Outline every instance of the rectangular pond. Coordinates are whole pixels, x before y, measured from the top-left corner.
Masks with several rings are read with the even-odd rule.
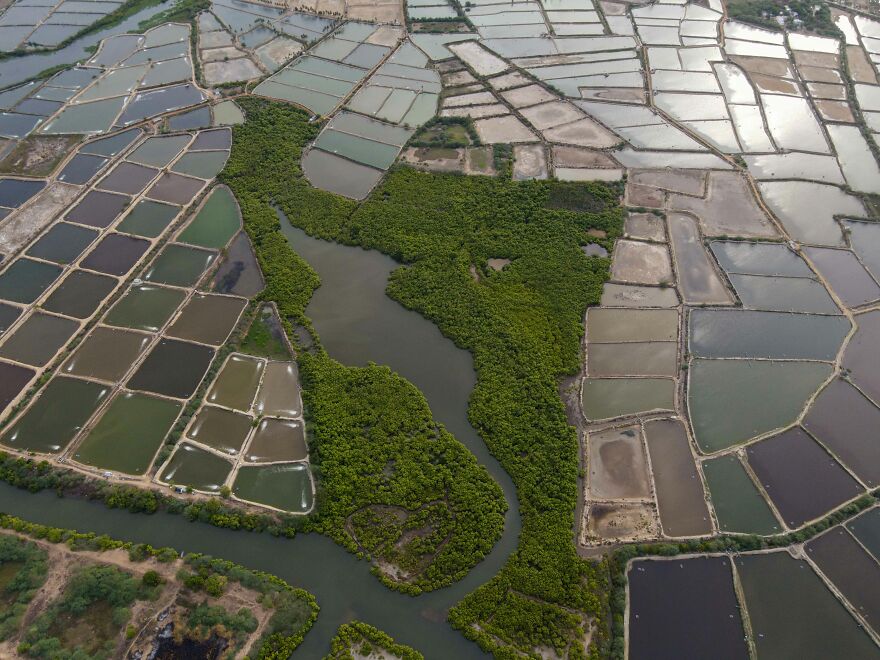
[[[67,342],[79,328],[80,324],[77,321],[36,311],[28,318],[9,336],[5,337],[5,341],[0,348],[0,356],[11,360],[38,367],[46,365]]]
[[[650,476],[640,426],[634,425],[588,433],[588,452],[587,463],[589,467],[588,491],[592,499],[651,498]]]
[[[98,326],[82,341],[73,354],[65,363],[62,368],[63,373],[117,383],[126,373],[146,348],[152,337],[146,334]]]
[[[303,422],[299,420],[287,420],[271,418],[263,418],[257,427],[251,439],[245,454],[245,460],[250,463],[262,463],[303,460],[308,458],[308,449],[305,438],[305,431]]]
[[[835,379],[815,399],[803,421],[803,426],[868,486],[872,488],[880,486],[880,443],[877,438],[880,427],[880,409],[844,379]]]
[[[23,415],[19,417],[0,439],[3,444],[19,450],[47,453],[56,453],[66,448],[111,390],[106,386],[79,379],[63,377],[57,377],[48,384]]]
[[[607,419],[654,411],[674,410],[675,380],[663,378],[629,378],[595,379],[589,378],[584,381],[582,393],[582,409],[589,420]]]
[[[214,356],[214,350],[206,346],[170,339],[163,338],[153,348],[127,383],[130,389],[142,390],[174,398],[187,399],[192,396],[206,372]]]
[[[782,528],[766,501],[760,493],[737,456],[732,453],[702,462],[702,467],[718,522],[719,531],[739,533],[767,535],[780,533]]]
[[[186,432],[186,437],[193,441],[200,443],[229,455],[236,455],[240,451],[251,432],[254,422],[250,416],[212,406],[205,406],[199,410]]]
[[[185,293],[178,290],[147,284],[139,284],[131,287],[127,293],[110,309],[105,318],[104,322],[110,325],[154,332],[163,327],[172,316],[185,297]]]
[[[308,465],[304,463],[293,463],[264,466],[242,466],[239,470],[232,488],[235,496],[240,499],[261,504],[296,513],[305,513],[313,507],[313,498],[311,477]]]
[[[155,238],[162,234],[172,221],[180,210],[179,206],[162,203],[144,199],[136,204],[133,208],[117,226],[118,231],[146,238]]]
[[[100,419],[88,433],[73,453],[75,460],[105,470],[110,470],[135,475],[145,474],[149,468],[155,455],[175,421],[182,407],[180,403],[138,393],[121,392],[110,404]]]
[[[184,306],[175,320],[167,330],[169,336],[218,346],[225,342],[247,304],[246,299],[209,294],[195,293]]]
[[[75,260],[98,236],[98,232],[87,228],[63,222],[59,222],[53,226],[26,250],[26,255],[65,265]]]
[[[863,492],[863,488],[819,445],[801,427],[795,427],[784,432],[749,446],[746,451],[749,464],[778,511],[789,527],[796,528],[811,520],[817,519]]]
[[[632,563],[628,573],[630,602],[629,609],[629,656],[632,660],[666,658],[683,658],[744,659],[749,657],[740,609],[734,589],[730,560],[726,557],[700,557],[698,558],[662,560],[639,560]]]
[[[703,485],[696,467],[685,428],[681,421],[671,419],[648,421],[644,427],[647,446],[650,457],[661,525],[666,535],[676,537],[707,535],[712,533],[712,520],[706,504]]]
[[[206,402],[247,412],[251,410],[266,362],[249,356],[234,354],[228,358],[207,395]]]
[[[192,287],[200,280],[203,273],[213,262],[217,255],[216,251],[210,251],[177,244],[168,244],[148,268],[143,277],[146,281],[180,287]]]
[[[81,319],[86,319],[94,313],[116,288],[118,281],[114,278],[79,270],[72,270],[67,276],[53,291],[42,305],[45,310]]]
[[[741,555],[735,561],[745,596],[747,608],[759,657],[778,658],[800,658],[806,660],[826,660],[830,658],[869,658],[878,656],[878,648],[805,561],[794,558],[784,551],[767,554]]]
[[[179,444],[171,459],[158,476],[159,481],[166,484],[190,487],[195,490],[207,492],[218,492],[231,472],[232,466],[229,462],[217,455],[184,442]]]
[[[177,238],[179,242],[207,248],[222,249],[239,230],[241,226],[241,217],[237,202],[227,186],[218,186],[211,191],[208,197],[195,216]]]
[[[62,273],[62,269],[56,265],[25,258],[19,258],[10,265],[0,276],[0,298],[10,301],[25,304],[32,303],[49,288],[52,284]]]
[[[260,415],[286,417],[298,417],[302,411],[302,404],[300,396],[300,386],[296,364],[291,362],[267,362],[255,405],[255,410]]]
[[[804,544],[806,553],[816,564],[821,572],[842,592],[844,596],[875,632],[880,631],[880,565],[856,540],[844,526],[837,526]]]

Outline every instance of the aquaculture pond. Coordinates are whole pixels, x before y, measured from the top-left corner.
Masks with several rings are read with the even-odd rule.
[[[781,532],[782,528],[737,456],[732,453],[702,462],[702,467],[718,522],[720,531],[767,535]]]
[[[304,463],[292,463],[263,466],[242,466],[239,470],[232,488],[234,495],[243,500],[260,503],[287,511],[298,512],[308,512],[312,507],[313,501],[312,484],[308,465]]]
[[[157,479],[163,483],[190,487],[196,490],[208,492],[217,492],[224,483],[232,468],[231,463],[213,453],[204,450],[187,443],[180,443],[166,466],[161,471]]]
[[[64,449],[74,438],[82,427],[109,393],[109,387],[83,380],[59,376],[51,381],[36,400],[27,410],[3,435],[0,441],[10,447],[22,450],[49,453],[55,453]]]
[[[169,400],[138,393],[122,392],[115,397],[99,420],[74,450],[73,457],[79,462],[99,468],[135,475],[143,475],[151,465],[153,458],[180,412],[181,404]]]
[[[864,629],[859,626],[842,604],[803,560],[793,558],[788,552],[782,551],[768,554],[742,555],[735,560],[759,657],[776,658],[780,657],[822,660],[832,657],[861,658],[874,658],[878,656],[877,648]]]
[[[216,292],[251,297],[256,296],[265,286],[260,268],[252,249],[248,236],[243,232],[239,232],[229,245],[213,279],[212,290]]]
[[[629,626],[629,657],[634,659],[677,658],[712,658],[747,659],[749,655],[742,618],[734,589],[730,559],[726,557],[701,557],[692,559],[640,560],[632,563],[628,573],[630,605]]]
[[[207,402],[247,412],[251,409],[265,366],[265,362],[248,356],[233,354],[227,360],[210,390],[206,398]]]
[[[308,448],[306,444],[304,427],[302,421],[264,418],[257,427],[251,439],[245,456],[247,461],[253,463],[266,463],[286,461],[298,461],[308,458]]]
[[[144,275],[144,280],[156,283],[182,287],[194,286],[216,256],[216,252],[191,247],[178,244],[168,244],[162,251]]]
[[[172,221],[180,210],[180,207],[145,199],[137,203],[133,208],[117,226],[118,231],[127,233],[147,238],[154,238],[160,235]]]
[[[240,214],[237,203],[230,190],[225,186],[219,186],[213,189],[195,216],[177,238],[180,242],[207,248],[223,248],[240,228],[241,224]]]
[[[184,299],[185,295],[182,291],[158,286],[141,284],[132,287],[109,311],[104,321],[110,325],[155,332],[164,326]]]
[[[178,338],[217,346],[224,343],[239,317],[247,304],[246,299],[197,293],[189,299],[167,331],[168,335]]]
[[[81,319],[85,319],[98,309],[102,303],[118,285],[118,281],[114,278],[81,270],[74,270],[56,287],[42,305],[44,309],[58,314],[62,314]]]
[[[103,380],[113,383],[118,382],[126,373],[146,348],[152,337],[143,333],[98,326],[82,342],[62,367],[64,373]]]
[[[130,389],[142,390],[174,398],[186,399],[192,396],[207,370],[214,355],[214,350],[210,347],[172,339],[163,338],[153,348],[127,383]]]
[[[205,406],[197,414],[186,432],[186,437],[192,440],[230,455],[238,454],[253,429],[253,420],[249,416],[214,406]]]

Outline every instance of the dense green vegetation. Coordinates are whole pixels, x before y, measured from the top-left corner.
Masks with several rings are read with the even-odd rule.
[[[239,349],[241,352],[260,357],[265,357],[271,360],[287,361],[291,359],[290,353],[284,342],[275,335],[273,324],[277,322],[271,307],[264,307],[254,320],[241,342]]]
[[[469,411],[471,421],[517,484],[523,523],[519,547],[499,574],[453,609],[449,619],[466,635],[503,658],[544,645],[575,656],[581,654],[585,622],[606,610],[605,568],[578,559],[572,539],[577,496],[578,443],[557,390],[560,377],[577,372],[585,306],[597,302],[610,265],[607,259],[585,257],[580,247],[591,241],[590,228],[606,231],[608,244],[621,234],[622,222],[617,190],[598,184],[583,185],[577,193],[557,182],[514,182],[504,179],[421,173],[405,168],[395,170],[362,206],[310,188],[300,176],[298,158],[301,147],[317,130],[306,122],[306,115],[288,106],[248,98],[242,102],[249,121],[234,129],[233,152],[223,177],[237,195],[268,283],[266,297],[277,301],[285,320],[308,324],[302,312],[314,285],[314,275],[282,242],[269,202],[277,203],[295,224],[320,237],[381,250],[407,265],[391,274],[389,295],[434,321],[447,336],[473,353],[478,376]],[[303,368],[309,388],[319,387],[335,369],[326,358],[305,358]],[[320,428],[325,410],[333,405],[343,420],[355,418],[367,392],[342,400],[325,402],[314,425]],[[485,261],[494,256],[513,260],[501,273],[490,273]],[[329,457],[320,437],[315,439],[318,465]],[[339,377],[341,390],[364,381]],[[471,264],[486,274],[479,282],[470,275]],[[323,471],[325,478],[346,467],[337,464]],[[324,482],[324,500],[334,501],[334,494]],[[312,390],[310,408],[320,402]],[[385,527],[388,516],[380,516],[378,525]]]
[[[473,120],[469,117],[435,117],[426,123],[411,139],[408,146],[423,147],[458,148],[481,144]]]
[[[358,621],[352,621],[339,627],[337,633],[331,641],[331,650],[324,660],[355,660],[355,657],[369,657],[374,653],[380,657],[384,657],[383,652],[401,660],[423,660],[424,656],[413,648],[405,645],[396,643],[391,637],[382,631],[368,624]]]
[[[734,0],[726,5],[729,18],[777,31],[783,28],[796,31],[804,30],[840,39],[841,33],[834,23],[827,2],[812,2],[808,0]],[[777,17],[782,20],[782,24],[777,21]]]
[[[383,367],[350,368],[336,362],[320,349],[300,356],[312,462],[319,483],[318,506],[308,528],[325,533],[351,550],[365,553],[388,568],[377,572],[388,585],[413,593],[443,586],[460,578],[489,552],[502,531],[505,504],[500,488],[462,445],[434,422],[426,401],[416,387]],[[267,284],[263,297],[276,302],[285,327],[292,334],[292,324],[310,325],[303,311],[319,281],[316,274],[295,254],[282,233],[272,201],[280,203],[293,219],[307,213],[315,223],[328,227],[356,209],[354,203],[310,187],[301,176],[299,160],[302,147],[315,136],[318,128],[307,123],[305,114],[290,107],[255,99],[242,100],[250,120],[234,130],[233,151],[221,177],[235,193]],[[371,514],[387,510],[382,507],[394,507],[396,519]],[[373,526],[382,526],[381,539],[373,530]]]
[[[47,554],[33,543],[12,536],[0,535],[0,641],[7,639],[18,627],[29,603],[45,580],[47,569]]]
[[[19,650],[31,657],[52,659],[61,658],[109,658],[115,650],[118,633],[131,617],[131,607],[136,600],[148,598],[153,595],[148,588],[130,574],[112,566],[93,564],[77,570],[69,580],[60,599],[39,616],[26,632]]]

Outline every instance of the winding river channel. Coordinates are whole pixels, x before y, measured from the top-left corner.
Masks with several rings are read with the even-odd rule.
[[[449,587],[414,598],[388,590],[369,571],[369,563],[357,559],[324,536],[302,534],[292,540],[215,528],[168,514],[146,515],[108,509],[102,504],[59,497],[49,491],[35,495],[0,484],[0,510],[39,523],[107,534],[116,538],[220,556],[252,568],[272,573],[315,594],[321,608],[319,619],[295,655],[311,659],[323,656],[338,625],[355,617],[378,627],[400,642],[414,646],[428,658],[465,658],[484,657],[480,650],[446,623],[446,610],[498,572],[515,547],[521,526],[513,483],[467,421],[467,402],[476,380],[470,355],[443,336],[434,324],[385,296],[388,274],[399,265],[383,254],[310,238],[282,217],[282,229],[294,248],[318,272],[322,282],[307,309],[324,346],[334,358],[348,365],[364,365],[369,361],[387,365],[414,383],[425,395],[435,417],[474,453],[503,489],[509,506],[503,535],[489,556],[461,581]]]

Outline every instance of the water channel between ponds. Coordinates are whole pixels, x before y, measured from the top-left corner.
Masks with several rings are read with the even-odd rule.
[[[108,509],[102,504],[69,498],[60,499],[53,493],[30,494],[0,483],[0,510],[38,523],[108,534],[115,538],[216,555],[276,575],[315,594],[321,609],[317,622],[295,655],[304,659],[324,656],[331,638],[339,624],[357,618],[380,628],[400,642],[415,646],[428,658],[478,658],[487,656],[446,623],[446,610],[497,573],[516,545],[521,526],[513,483],[467,421],[467,402],[476,381],[470,354],[458,348],[429,321],[386,297],[387,276],[399,265],[385,254],[313,239],[281,217],[282,229],[294,248],[319,274],[322,283],[306,310],[329,354],[346,365],[361,366],[371,361],[388,366],[415,384],[426,396],[435,418],[473,452],[503,489],[509,506],[503,535],[490,554],[462,580],[449,587],[414,598],[391,591],[370,574],[368,562],[358,560],[328,538],[316,534],[300,535],[291,540],[222,529],[187,522],[183,517],[161,514],[149,516]]]

